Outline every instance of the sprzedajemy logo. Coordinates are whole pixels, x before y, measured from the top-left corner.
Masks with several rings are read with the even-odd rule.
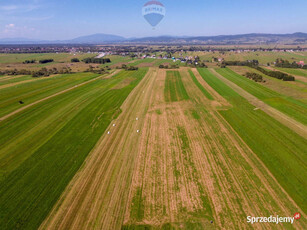
[[[301,218],[301,214],[299,213],[295,213],[293,217],[281,217],[277,215],[278,216],[272,216],[272,215],[268,217],[257,217],[247,216],[247,223],[252,223],[250,224],[259,223],[277,223],[275,224],[284,223],[289,223],[293,224],[294,220],[299,220]]]

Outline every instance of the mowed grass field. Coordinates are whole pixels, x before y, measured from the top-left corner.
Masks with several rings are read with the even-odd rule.
[[[78,73],[76,74],[72,74],[52,76],[43,78],[31,78],[35,81],[28,82],[26,81],[22,84],[15,85],[11,87],[8,87],[1,89],[0,100],[0,117],[1,117],[17,109],[27,105],[38,100],[56,93],[79,84],[93,79],[99,76],[98,74],[88,73]],[[19,100],[23,100],[24,104],[19,104]]]
[[[307,110],[307,104],[295,99],[278,93],[264,86],[236,73],[230,69],[227,68],[223,69],[217,69],[218,74],[219,73],[229,80],[233,82],[242,88],[249,93],[253,95],[262,101],[293,118],[305,125],[307,124],[307,116],[306,118]]]
[[[145,69],[137,72],[122,72],[108,79],[100,79],[81,86],[73,90],[36,105],[1,122],[0,126],[1,142],[0,160],[1,168],[0,191],[0,223],[1,229],[36,229],[44,219],[71,179],[82,164],[87,155],[94,146],[112,119],[120,114],[120,106],[131,91],[144,76],[147,70]],[[122,84],[127,78],[133,79],[130,83]],[[121,87],[117,87],[120,83]]]
[[[273,174],[278,181],[289,194],[305,212],[307,211],[306,200],[307,194],[305,189],[307,185],[304,179],[307,173],[306,158],[306,153],[307,141],[305,139],[279,123],[279,122],[260,110],[254,110],[255,107],[251,105],[241,96],[214,76],[212,73],[205,69],[199,69],[200,73],[206,82],[228,101],[232,104],[233,108],[226,111],[220,111],[220,113],[241,137],[258,156]],[[218,72],[223,73],[230,70],[221,70]]]
[[[0,229],[123,229],[127,230],[144,229],[246,229],[277,228],[275,224],[248,224],[246,216],[292,216],[299,211],[303,217],[292,224],[282,223],[277,227],[281,229],[306,229],[307,166],[306,161],[307,140],[263,111],[257,108],[217,76],[221,75],[265,103],[304,124],[306,104],[298,100],[252,81],[228,69],[198,69],[182,68],[174,70],[160,69],[149,59],[129,63],[138,66],[149,64],[153,67],[140,68],[136,71],[112,70],[112,74],[99,75],[91,73],[80,73],[54,76],[27,82],[27,78],[19,84],[6,83],[0,94]],[[130,60],[120,56],[113,60],[119,64]],[[26,104],[20,105],[18,100],[23,100]]]
[[[15,83],[24,81],[28,80],[32,80],[33,78],[30,76],[13,76],[9,77],[6,77],[3,79],[0,78],[0,87],[5,85]]]
[[[246,216],[268,216],[272,215],[291,216],[296,212],[305,212],[305,186],[306,166],[304,162],[306,144],[306,140],[290,130],[265,113],[258,110],[206,69],[192,70],[195,80],[191,76],[191,72],[185,68],[173,71],[150,68],[149,72],[127,99],[122,107],[123,111],[118,118],[113,121],[116,126],[109,126],[110,133],[103,135],[96,147],[90,154],[86,163],[72,181],[41,226],[41,229],[73,229],[77,227],[84,229],[222,229],[264,228],[262,224],[251,225],[246,222]],[[298,229],[306,227],[306,219],[303,218],[293,224],[281,224],[279,228]],[[178,100],[177,96],[185,91],[189,98]],[[205,97],[204,89],[212,96],[213,100]],[[277,224],[268,224],[266,228],[274,228]],[[224,104],[223,110],[218,109]],[[171,100],[171,91],[174,96]]]

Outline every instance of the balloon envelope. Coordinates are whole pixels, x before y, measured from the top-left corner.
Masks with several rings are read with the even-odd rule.
[[[154,27],[158,25],[164,17],[165,15],[165,8],[163,4],[158,1],[149,1],[143,6],[142,13],[144,17],[150,25]]]

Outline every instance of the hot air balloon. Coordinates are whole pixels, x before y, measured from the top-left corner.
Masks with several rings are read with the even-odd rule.
[[[144,5],[142,9],[142,13],[144,17],[147,21],[152,27],[156,27],[161,21],[164,18],[165,14],[165,8],[163,4],[161,2],[157,1],[149,1]]]

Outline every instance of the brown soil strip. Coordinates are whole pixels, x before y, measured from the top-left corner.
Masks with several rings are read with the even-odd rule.
[[[59,92],[52,95],[39,100],[32,103],[14,111],[2,117],[0,117],[0,122],[28,108],[32,106],[47,100],[54,97],[62,94],[72,90],[76,88],[84,85],[94,81],[102,78],[106,76],[100,76],[96,78],[82,83],[74,86],[72,87]],[[116,71],[109,76],[112,76],[118,73],[120,71],[118,70]]]
[[[221,75],[217,73],[214,69],[210,69],[211,72],[218,78],[234,90],[239,94],[248,100],[251,104],[267,113],[269,115],[276,119],[283,124],[289,128],[303,137],[307,139],[307,126],[304,125],[290,117],[277,110],[266,104],[265,103],[254,96],[250,94],[234,83],[225,78]]]

